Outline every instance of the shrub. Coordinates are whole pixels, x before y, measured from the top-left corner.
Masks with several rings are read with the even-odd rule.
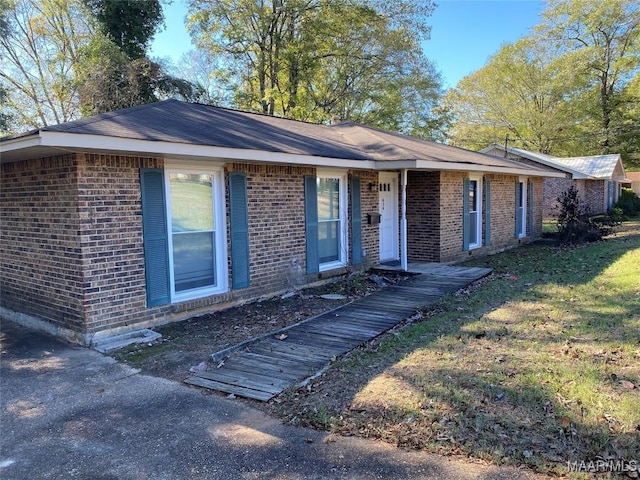
[[[558,219],[558,240],[561,245],[574,245],[592,242],[601,240],[603,236],[612,233],[614,222],[612,218],[607,216],[599,218],[589,216],[589,212],[584,208],[581,201],[576,188],[573,185],[557,199],[560,206],[560,211]]]
[[[614,208],[618,208],[621,209],[623,215],[628,217],[633,216],[640,214],[640,198],[631,189],[623,188],[620,197]]]

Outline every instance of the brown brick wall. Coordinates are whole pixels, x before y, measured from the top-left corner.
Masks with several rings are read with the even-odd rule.
[[[440,184],[440,172],[428,172],[410,171],[407,178],[407,238],[408,260],[414,262],[431,262],[439,260],[440,230],[439,226],[441,216],[439,188]],[[448,203],[444,199],[442,203]]]
[[[0,304],[5,308],[44,319],[59,327],[67,326],[79,330],[84,329],[83,302],[82,251],[78,234],[80,223],[77,206],[78,192],[77,187],[78,163],[72,154],[58,157],[5,164],[1,166],[0,211],[2,227],[0,231]]]
[[[91,333],[110,328],[124,327],[143,321],[150,321],[158,313],[146,310],[146,288],[142,239],[142,228],[140,178],[140,168],[162,168],[162,161],[148,158],[96,155],[79,155],[78,190],[78,209],[80,220],[79,235],[83,253],[82,260],[84,275],[84,309],[86,317],[86,332]]]
[[[35,317],[76,332],[90,335],[103,330],[147,326],[184,318],[229,304],[299,287],[320,279],[318,275],[306,275],[305,253],[304,175],[315,175],[316,168],[249,164],[227,164],[226,172],[239,171],[247,174],[250,235],[250,287],[218,295],[150,309],[146,307],[139,168],[162,168],[163,161],[159,159],[87,154],[77,154],[2,165],[1,294],[3,307]],[[462,251],[462,198],[463,172],[409,172],[407,192],[408,237],[409,255],[411,261],[448,261],[465,259],[470,253]],[[492,246],[473,250],[474,255],[519,243],[513,239],[514,205],[514,176],[492,176]],[[368,187],[369,183],[378,184],[378,172],[353,169],[348,175],[360,177],[362,189],[362,236],[366,267],[377,264],[379,256],[379,226],[366,224],[367,213],[378,213],[378,191]],[[536,188],[540,199],[542,188]]]
[[[541,236],[541,227],[543,203],[543,191],[541,178],[532,179],[534,191],[534,232],[528,232],[526,237],[521,239],[515,239],[515,182],[517,177],[509,175],[486,174],[483,178],[491,180],[491,244],[467,251],[463,251],[462,244],[462,204],[463,178],[468,175],[463,172],[443,172],[441,186],[441,242],[437,261],[446,262],[463,260],[471,256],[481,256],[531,241]],[[483,239],[484,235],[484,204],[483,206]]]
[[[353,170],[348,173],[361,179],[361,199],[362,221],[362,248],[366,255],[363,259],[363,268],[370,267],[377,264],[379,260],[379,225],[369,225],[367,219],[367,214],[375,213],[379,212],[379,196],[376,188],[369,188],[369,184],[378,185],[378,171],[357,170]],[[349,208],[349,215],[351,218],[351,211]],[[351,238],[351,231],[348,237]]]
[[[578,189],[581,200],[584,200],[584,186],[577,183],[581,181],[575,181],[568,177],[566,178],[546,178],[544,181],[544,219],[552,219],[557,218],[559,211],[559,202],[556,200],[573,185]]]
[[[262,165],[231,164],[227,166],[227,171],[244,172],[247,176],[250,266],[250,286],[242,295],[258,295],[266,293],[270,290],[280,290],[300,286],[307,282],[306,270],[304,184],[304,175],[315,175],[315,168]]]
[[[463,228],[462,224],[463,210],[463,179],[468,175],[463,172],[442,172],[440,176],[441,180],[440,185],[440,195],[441,199],[440,210],[440,227],[441,231],[440,238],[439,261],[451,261],[460,258],[463,254]]]
[[[606,209],[606,202],[607,190],[606,181],[602,180],[585,180],[585,207],[589,208],[589,213],[594,215],[597,214],[605,213]]]
[[[2,307],[41,319],[83,335],[105,330],[164,323],[216,308],[221,304],[252,299],[259,296],[290,289],[318,280],[319,275],[306,275],[305,252],[304,175],[315,175],[316,168],[238,164],[228,164],[227,171],[241,171],[247,175],[250,232],[250,287],[214,296],[148,309],[146,299],[141,209],[140,168],[162,168],[163,161],[149,158],[78,154],[2,165]],[[377,210],[377,191],[368,190],[368,182],[377,182],[377,171],[352,171],[362,180],[362,215]],[[363,249],[367,251],[364,267],[376,263],[378,255],[378,227],[367,223],[363,222]]]

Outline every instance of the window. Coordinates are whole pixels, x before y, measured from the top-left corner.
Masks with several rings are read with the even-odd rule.
[[[347,205],[346,196],[346,175],[341,173],[319,172],[317,178],[318,241],[318,253],[320,270],[325,270],[346,264],[347,241],[346,224],[347,215],[346,210]]]
[[[165,182],[167,203],[167,212],[170,291],[172,300],[183,300],[226,291],[227,286],[226,267],[226,247],[224,227],[224,194],[221,171],[202,171],[182,169],[167,169]]]
[[[481,247],[482,243],[482,177],[469,177],[465,194],[467,197],[463,203],[468,207],[468,236],[467,240],[469,249]]]
[[[526,236],[527,215],[526,204],[527,193],[526,190],[526,180],[518,179],[516,183],[516,238],[521,238]]]

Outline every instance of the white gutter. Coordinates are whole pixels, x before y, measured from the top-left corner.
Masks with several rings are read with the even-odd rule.
[[[418,170],[441,171],[459,171],[468,172],[491,173],[535,177],[564,178],[565,173],[554,172],[538,169],[531,169],[515,167],[506,167],[475,164],[443,161],[423,160],[411,160],[407,161],[375,161],[375,168],[378,170],[394,170],[403,169]]]
[[[42,145],[40,136],[35,134],[24,137],[21,137],[0,142],[0,153],[4,153],[25,148],[40,146]]]
[[[401,199],[401,266],[402,270],[407,271],[408,269],[408,254],[407,231],[406,205],[407,195],[406,191],[407,185],[407,169],[403,169],[401,173],[402,196]]]
[[[505,167],[441,160],[351,160],[292,153],[273,152],[269,151],[157,141],[64,132],[41,131],[36,134],[5,141],[0,143],[0,152],[5,153],[34,147],[49,148],[66,152],[96,151],[101,152],[118,152],[124,155],[129,154],[200,160],[205,161],[213,158],[231,161],[270,163],[282,163],[297,165],[376,170],[404,170],[461,171],[558,178],[565,177],[562,173],[515,167]]]

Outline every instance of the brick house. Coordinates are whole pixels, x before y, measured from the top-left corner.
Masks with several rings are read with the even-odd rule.
[[[620,154],[578,157],[565,157],[561,158],[512,147],[506,147],[494,144],[480,151],[487,154],[516,161],[528,165],[546,168],[551,171],[563,174],[563,178],[545,178],[543,186],[544,192],[544,206],[543,211],[544,219],[551,219],[558,216],[558,197],[572,186],[575,186],[584,205],[592,215],[607,213],[618,200],[621,192],[621,183],[625,182],[625,173]]]
[[[636,195],[640,196],[640,172],[629,172],[625,175],[627,176],[627,181],[626,183]]]
[[[352,270],[365,269],[385,261],[416,262],[449,262],[498,251],[541,236],[543,178],[557,173],[486,155],[350,123],[324,126],[172,100],[168,100],[43,128],[0,140],[2,171],[0,257],[1,315],[85,345],[105,336],[175,321],[226,306],[303,287]]]

